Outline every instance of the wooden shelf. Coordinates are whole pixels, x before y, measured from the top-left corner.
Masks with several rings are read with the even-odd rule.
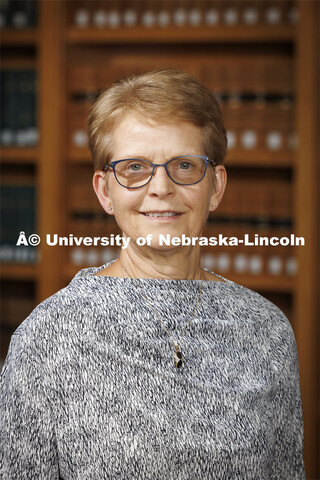
[[[82,44],[116,44],[176,43],[192,44],[215,43],[266,43],[293,42],[295,38],[295,27],[291,26],[268,26],[263,25],[251,27],[245,26],[238,26],[230,27],[226,26],[210,27],[195,27],[191,28],[187,27],[168,28],[154,27],[149,29],[140,27],[109,29],[69,27],[66,33],[66,39],[69,44],[79,45]]]
[[[19,46],[23,45],[32,46],[36,46],[38,42],[39,38],[39,34],[38,30],[33,28],[27,29],[11,29],[3,29],[1,33],[1,41],[2,47],[9,46]]]
[[[88,165],[93,162],[92,161],[90,154],[89,149],[85,148],[78,148],[80,149],[73,148],[75,149],[68,149],[67,154],[68,163],[84,164],[88,164]]]
[[[37,68],[37,63],[36,59],[32,58],[27,58],[19,57],[17,58],[6,58],[2,59],[1,64],[1,69],[4,70],[15,70],[28,69],[32,69],[36,70]]]
[[[28,164],[33,163],[38,163],[39,159],[39,151],[37,147],[5,147],[1,149],[1,160],[2,162],[14,164],[15,163],[19,164],[24,163]]]
[[[19,280],[29,280],[34,281],[38,279],[38,269],[37,265],[29,264],[15,264],[1,264],[0,268],[1,274],[2,279]]]
[[[289,168],[294,166],[294,153],[289,151],[282,151],[276,152],[257,150],[248,151],[238,150],[231,150],[227,152],[226,162],[225,160],[227,166],[254,167]]]
[[[226,166],[254,167],[257,168],[261,167],[284,168],[289,168],[294,166],[294,153],[289,151],[278,152],[274,152],[258,150],[251,151],[235,150],[230,150],[227,155],[226,160]],[[91,165],[92,161],[89,150],[84,148],[82,149],[68,149],[68,159],[69,163],[84,164]]]

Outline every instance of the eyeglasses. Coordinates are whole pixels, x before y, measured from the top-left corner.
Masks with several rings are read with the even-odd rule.
[[[142,187],[149,183],[157,167],[164,167],[169,178],[175,183],[179,185],[192,185],[200,182],[205,176],[208,164],[217,165],[214,161],[207,156],[189,155],[182,155],[174,158],[162,164],[155,164],[147,160],[134,158],[120,160],[109,162],[111,163],[104,168],[104,172],[111,168],[117,181],[122,187],[135,189]]]

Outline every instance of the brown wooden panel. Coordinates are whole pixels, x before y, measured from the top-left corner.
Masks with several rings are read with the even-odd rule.
[[[318,168],[319,143],[318,145],[319,125],[318,113],[319,89],[318,77],[319,59],[319,2],[303,0],[299,2],[300,19],[296,46],[297,50],[297,87],[297,128],[299,136],[299,148],[297,154],[295,190],[295,202],[296,234],[305,236],[307,244],[305,248],[298,248],[296,253],[299,263],[299,273],[295,303],[295,311],[294,326],[299,352],[302,394],[305,428],[305,459],[307,470],[307,475],[309,479],[319,478],[318,462],[319,446],[319,418],[318,414],[319,368],[318,354],[319,348],[319,285],[318,281],[319,265],[318,248],[319,240],[318,236],[319,202]]]

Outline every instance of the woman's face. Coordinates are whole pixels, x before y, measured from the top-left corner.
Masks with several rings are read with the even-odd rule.
[[[210,210],[215,209],[222,195],[221,173],[218,172],[216,182],[213,180],[212,167],[208,166],[207,172],[204,178],[198,184],[187,186],[177,185],[168,177],[165,168],[157,167],[150,183],[140,188],[131,190],[123,187],[117,182],[112,171],[95,173],[93,184],[101,204],[107,213],[113,214],[122,232],[133,241],[138,237],[145,237],[152,233],[152,247],[164,249],[171,249],[167,246],[159,247],[158,238],[159,234],[181,237],[182,233],[189,237],[200,236]],[[188,123],[170,124],[159,124],[146,122],[143,117],[131,112],[124,119],[115,130],[113,138],[113,153],[112,160],[117,160],[129,158],[142,158],[158,164],[162,164],[174,157],[187,154],[194,155],[203,155],[201,130],[192,124]],[[166,212],[174,212],[174,216],[161,216]],[[217,170],[225,172],[224,167],[219,166]],[[153,212],[161,215],[151,216]],[[217,203],[213,209],[213,202]]]

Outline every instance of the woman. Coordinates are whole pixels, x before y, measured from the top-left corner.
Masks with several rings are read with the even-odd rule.
[[[95,168],[93,186],[104,211],[114,216],[128,243],[117,260],[101,267],[81,270],[68,286],[38,306],[14,334],[3,372],[2,401],[2,466],[5,478],[124,479],[304,479],[302,420],[297,353],[294,336],[289,322],[278,308],[258,294],[200,267],[200,245],[188,246],[162,243],[162,238],[200,237],[209,212],[218,208],[226,186],[226,173],[223,163],[226,150],[226,137],[219,107],[213,95],[191,75],[176,70],[163,70],[134,76],[115,83],[98,97],[89,116],[89,140]]]

